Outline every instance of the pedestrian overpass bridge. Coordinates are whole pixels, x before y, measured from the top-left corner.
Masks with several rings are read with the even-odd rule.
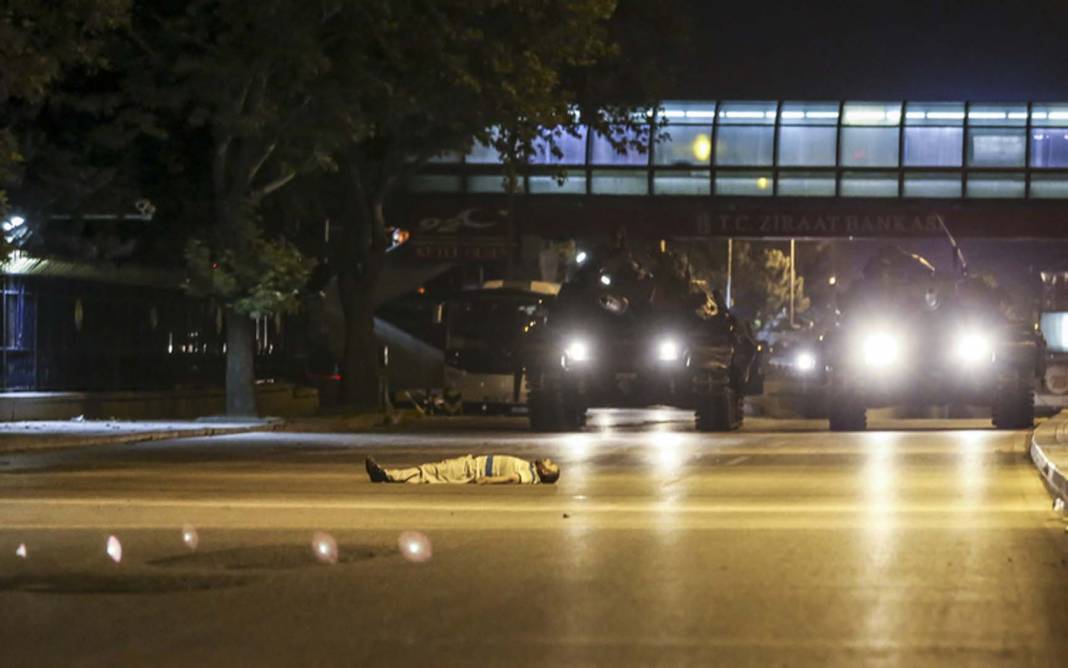
[[[506,194],[501,158],[490,146],[476,145],[469,153],[438,158],[410,180],[399,207],[403,223],[428,259],[493,260],[505,249],[498,243],[525,233],[546,237],[577,237],[610,234],[624,226],[630,236],[657,238],[749,237],[762,238],[836,238],[923,237],[941,234],[938,215],[961,237],[1030,239],[1068,238],[1068,103],[906,102],[679,101],[663,103],[660,115],[665,136],[647,151],[618,153],[605,138],[583,126],[561,138],[559,157],[544,149],[522,170],[517,194]]]

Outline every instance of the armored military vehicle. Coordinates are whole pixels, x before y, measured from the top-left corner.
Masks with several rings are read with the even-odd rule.
[[[692,279],[682,260],[668,251],[644,258],[619,249],[592,253],[544,311],[529,323],[522,349],[531,428],[542,431],[567,431],[582,428],[588,408],[666,405],[694,409],[699,430],[735,430],[743,420],[743,395],[760,390],[758,348],[747,326],[737,321],[707,287]]]
[[[1010,296],[969,273],[963,255],[947,229],[946,235],[953,252],[955,270],[948,275],[940,273],[925,258],[887,247],[869,262],[860,278],[838,300],[838,320],[820,342],[818,370],[825,384],[830,429],[837,431],[864,430],[867,409],[910,403],[990,406],[994,426],[1001,429],[1029,428],[1034,422],[1034,389],[1043,372],[1044,344],[1041,332],[1018,313]]]

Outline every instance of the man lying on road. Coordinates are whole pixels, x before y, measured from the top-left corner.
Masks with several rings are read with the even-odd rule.
[[[528,461],[508,455],[465,456],[459,457],[409,468],[388,469],[379,466],[372,457],[366,457],[365,466],[371,482],[441,483],[464,484],[468,483],[483,484],[506,484],[515,483],[524,484],[555,483],[559,476],[559,466],[549,458]]]

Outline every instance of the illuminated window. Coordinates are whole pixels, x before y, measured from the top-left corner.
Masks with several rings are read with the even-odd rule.
[[[711,125],[705,126],[669,125],[664,129],[670,137],[655,144],[654,151],[655,165],[709,165],[711,153]]]
[[[467,188],[469,192],[476,193],[507,193],[504,175],[494,174],[492,175],[471,175],[467,177]],[[515,192],[523,192],[524,187],[522,177],[519,177],[515,185],[516,189]]]
[[[934,167],[960,167],[962,161],[963,129],[951,127],[905,127],[904,166]]]
[[[1028,116],[1027,106],[1022,104],[1008,105],[986,104],[973,104],[969,109],[967,115],[967,122],[969,126],[1008,127],[1022,127],[1026,125]]]
[[[619,153],[608,138],[598,133],[594,133],[591,148],[592,164],[603,165],[644,166],[648,164],[648,155],[631,146],[626,148],[623,154]],[[624,140],[633,141],[637,138],[636,132],[620,129],[615,131],[613,137],[618,143]]]
[[[887,173],[848,172],[843,175],[841,185],[841,195],[845,197],[898,197],[898,182],[896,174]]]
[[[835,195],[835,179],[834,174],[797,172],[780,173],[778,191],[779,196],[804,196],[829,197]]]
[[[838,103],[830,102],[784,102],[781,109],[780,120],[780,125],[815,125],[836,126],[839,116]]]
[[[721,126],[718,130],[715,151],[715,160],[717,165],[736,166],[771,166],[773,158],[774,127],[726,126]]]
[[[967,185],[967,198],[1022,198],[1025,194],[1025,185],[1024,176],[1020,174],[977,173],[969,175]]]
[[[482,142],[476,141],[469,152],[466,157],[466,162],[470,164],[498,164],[502,161],[500,155],[495,148]],[[491,130],[491,135],[496,136],[497,130]]]
[[[1048,312],[1041,314],[1040,325],[1043,334],[1046,340],[1049,350],[1053,352],[1068,352],[1068,312]]]
[[[906,108],[905,115],[905,125],[910,126],[963,126],[965,118],[964,103],[909,103]]]
[[[898,129],[886,127],[843,127],[842,132],[842,139],[841,162],[842,166],[859,167],[896,167],[898,163]]]
[[[657,171],[654,177],[654,193],[658,195],[707,195],[710,191],[710,176],[708,172],[696,170],[675,172],[667,171]]]
[[[531,164],[555,164],[578,165],[584,164],[586,160],[586,141],[587,127],[581,125],[576,129],[577,137],[561,127],[552,131],[553,143],[562,155],[558,157],[553,154],[549,141],[539,140],[534,142],[534,154],[531,158]]]
[[[960,198],[962,193],[962,180],[959,174],[935,173],[910,173],[905,175],[904,190],[904,196],[914,198]]]
[[[900,123],[902,103],[877,103],[849,102],[844,105],[842,124],[846,126],[896,126]]]
[[[559,182],[555,175],[538,174],[529,176],[528,186],[530,194],[586,194],[586,180],[584,172],[580,171],[576,173],[567,173],[563,182]]]
[[[1033,198],[1068,198],[1068,176],[1060,175],[1032,175],[1030,195]]]
[[[591,189],[594,194],[620,195],[648,195],[648,183],[645,171],[603,170],[599,170],[592,173]]]
[[[1049,168],[1068,167],[1068,128],[1045,127],[1033,129],[1031,137],[1031,166],[1038,168]]]
[[[1035,104],[1032,109],[1032,127],[1055,127],[1068,125],[1068,104],[1053,104],[1039,105]]]
[[[1003,128],[970,128],[968,136],[968,165],[975,167],[1023,167],[1025,162],[1025,134],[1023,129]]]
[[[726,125],[774,125],[776,116],[777,102],[723,102],[720,106],[718,121],[721,126]]]
[[[720,172],[716,177],[716,194],[723,196],[769,196],[773,194],[772,174],[761,172]]]
[[[835,127],[784,126],[780,128],[779,147],[779,166],[835,166],[837,131]]]

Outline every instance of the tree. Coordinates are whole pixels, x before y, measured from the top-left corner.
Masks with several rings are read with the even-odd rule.
[[[651,131],[643,113],[649,102],[598,100],[588,94],[587,70],[617,53],[607,31],[616,5],[615,0],[401,0],[387,3],[368,1],[345,3],[334,19],[327,54],[336,64],[320,96],[322,117],[340,136],[332,192],[341,194],[333,217],[340,233],[331,239],[330,261],[336,271],[345,324],[345,349],[342,369],[344,402],[351,406],[373,405],[377,397],[377,356],[373,333],[374,289],[383,266],[388,245],[386,216],[390,196],[402,181],[435,155],[468,149],[474,140],[495,146],[504,158],[512,184],[518,170],[539,147],[558,154],[557,141],[581,122],[605,132],[619,148],[647,146]]]
[[[180,156],[206,171],[208,195],[199,210],[210,223],[185,248],[192,290],[224,304],[227,335],[226,374],[227,414],[255,415],[252,316],[295,309],[294,293],[306,280],[311,266],[294,246],[262,233],[259,212],[265,199],[326,158],[319,144],[329,136],[316,134],[312,125],[313,93],[331,64],[323,52],[325,31],[339,10],[336,2],[293,3],[283,0],[249,3],[236,0],[195,0],[186,4],[159,0],[136,5],[127,35],[138,56],[126,61],[127,93],[159,116],[161,130],[174,138],[194,136],[203,153]],[[166,149],[181,154],[190,147],[170,145]]]
[[[56,81],[73,68],[96,68],[106,64],[101,55],[106,36],[126,22],[129,9],[129,0],[57,0],[47,3],[36,0],[0,0],[0,219],[7,218],[8,200],[3,186],[17,180],[23,157],[23,133],[49,95]],[[7,255],[7,248],[3,248],[1,258]]]
[[[744,320],[751,321],[758,330],[788,313],[790,297],[790,255],[776,244],[736,240],[733,247],[732,288],[732,311]],[[726,281],[726,243],[714,242],[710,244],[688,246],[684,252],[694,275],[723,291]],[[807,311],[811,304],[806,294],[804,277],[798,272],[795,276],[795,307],[797,314]]]

